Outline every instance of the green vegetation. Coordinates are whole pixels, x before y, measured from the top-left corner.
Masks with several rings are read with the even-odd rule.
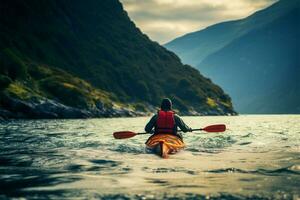
[[[25,86],[18,82],[13,82],[15,83],[12,83],[7,87],[5,91],[9,94],[13,96],[14,97],[24,100],[31,98],[33,95],[29,88],[25,87]]]
[[[13,81],[8,77],[0,74],[0,90],[2,90],[9,86],[9,84]]]
[[[23,61],[20,57],[16,55],[16,51],[14,51],[10,49],[7,48],[0,51],[0,65],[1,63],[0,73],[5,75],[9,77],[13,80],[20,79],[26,79],[27,77],[27,69]]]
[[[212,98],[207,98],[207,103],[210,107],[214,107],[213,108],[217,106],[217,105],[215,101],[216,100],[210,99]]]
[[[66,105],[85,109],[86,108],[94,108],[96,103],[100,102],[110,106],[110,94],[99,89],[93,88],[90,84],[83,80],[67,73],[62,70],[49,67],[42,66],[31,64],[29,72],[31,76],[31,80],[32,84],[30,88],[35,88],[35,91],[30,90],[23,85],[18,82],[16,83],[10,84],[6,91],[21,99],[32,97],[34,93],[36,97],[39,93],[39,95],[44,96],[51,99],[55,99]]]

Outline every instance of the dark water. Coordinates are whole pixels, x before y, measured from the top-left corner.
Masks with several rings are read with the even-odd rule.
[[[148,118],[93,119],[83,120],[36,120],[1,122],[0,127],[0,199],[14,198],[19,199],[300,199],[300,115],[253,116],[221,117],[187,117],[183,119],[191,126],[197,128],[218,123],[225,123],[229,129],[224,133],[189,133],[184,136],[187,149],[167,159],[162,159],[145,151],[144,142],[147,138],[146,134],[125,140],[114,140],[111,132],[123,130],[141,131]]]

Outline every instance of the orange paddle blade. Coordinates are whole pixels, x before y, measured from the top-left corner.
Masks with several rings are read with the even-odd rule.
[[[224,132],[226,130],[226,126],[223,124],[218,124],[214,125],[211,125],[204,128],[203,129],[204,131],[209,132]]]
[[[124,139],[133,137],[137,135],[138,134],[130,131],[121,131],[119,132],[114,132],[113,135],[115,139]]]

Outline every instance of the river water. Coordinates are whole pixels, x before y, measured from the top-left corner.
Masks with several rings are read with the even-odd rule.
[[[177,199],[300,199],[300,115],[243,115],[230,117],[183,117],[184,121],[193,128],[199,128],[209,125],[223,123],[227,125],[228,130],[223,133],[205,133],[201,132],[187,133],[183,136],[187,146],[186,149],[168,159],[162,159],[146,151],[144,143],[148,136],[142,135],[124,140],[115,140],[112,136],[112,132],[123,130],[142,131],[149,117],[135,118],[92,119],[78,120],[24,120],[5,122],[0,123],[0,199],[12,198],[31,199]]]

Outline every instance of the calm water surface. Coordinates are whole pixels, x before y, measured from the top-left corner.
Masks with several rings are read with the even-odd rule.
[[[229,129],[224,133],[188,133],[184,135],[184,140],[187,146],[185,150],[167,159],[162,159],[145,151],[144,143],[148,136],[144,135],[124,140],[114,140],[111,132],[123,130],[142,131],[149,118],[128,118],[73,120],[32,120],[4,122],[0,123],[0,199],[12,198],[45,199],[166,199],[182,198],[189,199],[300,199],[300,115],[275,115],[265,116],[253,115],[243,116],[231,117],[183,117],[187,124],[194,128],[198,128],[217,123],[225,123]]]

